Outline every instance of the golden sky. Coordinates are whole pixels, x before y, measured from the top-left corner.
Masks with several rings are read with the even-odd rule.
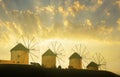
[[[102,54],[105,58],[107,62],[107,70],[109,70],[120,74],[119,66],[120,64],[120,59],[119,61],[120,55],[120,0],[0,0],[0,49],[1,47],[0,54],[0,59],[10,59],[10,49],[16,45],[17,43],[15,42],[19,42],[22,40],[18,39],[22,36],[25,38],[33,40],[32,39],[34,36],[36,41],[33,41],[33,43],[37,42],[38,43],[36,48],[40,49],[40,53],[36,52],[33,52],[38,55],[40,60],[42,56],[39,56],[43,54],[47,49],[51,42],[51,40],[56,40],[62,43],[65,52],[61,52],[67,55],[63,57],[65,60],[65,64],[61,63],[63,67],[67,67],[68,65],[68,58],[72,53],[71,48],[76,44],[81,43],[81,45],[85,45],[89,51],[90,53],[90,57],[95,54],[94,53],[98,52]]]

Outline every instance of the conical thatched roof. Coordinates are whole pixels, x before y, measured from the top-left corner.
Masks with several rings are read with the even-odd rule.
[[[94,62],[93,61],[91,62],[86,66],[89,67],[98,67],[98,65]]]
[[[79,54],[75,52],[75,53],[72,54],[69,58],[70,59],[77,58],[79,58],[77,59],[82,58]]]
[[[49,49],[41,56],[56,56],[56,54],[54,52],[53,53],[51,49]]]
[[[30,50],[23,45],[24,44],[19,43],[9,51],[14,51],[19,50],[28,51]]]

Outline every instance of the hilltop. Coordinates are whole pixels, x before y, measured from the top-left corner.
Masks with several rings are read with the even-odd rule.
[[[2,77],[9,77],[7,76],[12,77],[26,77],[24,76],[29,77],[120,77],[120,76],[114,73],[107,71],[101,71],[85,70],[69,69],[57,69],[59,68],[50,69],[44,68],[40,66],[29,65],[13,64],[0,64],[0,72]]]

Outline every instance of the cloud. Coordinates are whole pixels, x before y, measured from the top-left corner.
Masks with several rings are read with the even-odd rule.
[[[102,25],[98,27],[98,32],[99,30],[101,34],[110,34],[113,30],[113,28],[111,27],[109,27],[105,25]]]
[[[86,10],[94,12],[103,4],[103,0],[91,0],[91,3],[93,4],[86,6]]]
[[[118,41],[114,39],[117,39],[115,37],[113,38],[114,35],[113,34],[115,30],[113,27],[109,27],[108,25],[101,25],[97,27],[95,31],[96,33],[97,39],[104,41],[114,41],[112,40],[116,41]]]
[[[80,11],[85,10],[86,6],[85,8],[85,5],[82,4],[78,1],[74,1],[73,5],[69,7],[68,8],[68,13],[69,11],[71,15],[74,16],[80,12]]]
[[[74,1],[72,4],[66,7],[60,6],[58,7],[58,11],[64,15],[62,16],[71,16],[75,17],[76,15],[76,13],[77,15],[80,11],[85,10],[86,6],[85,8],[85,5],[82,4],[78,1]],[[67,4],[67,1],[66,2]]]
[[[120,9],[120,0],[117,0],[115,3],[117,4]]]
[[[118,28],[117,28],[120,32],[120,18],[119,18],[116,23],[118,24]]]
[[[4,12],[7,16],[8,12],[6,5],[3,0],[1,0],[0,3],[0,7],[3,13]]]
[[[54,6],[55,5],[50,5],[43,7],[37,6],[35,7],[35,11],[38,13],[45,12],[49,14],[50,12],[51,15],[55,15],[55,10],[56,10]]]
[[[88,19],[86,19],[86,23],[90,28],[92,26],[92,22]]]
[[[110,16],[111,14],[108,10],[104,10],[104,11],[106,15],[106,16]]]
[[[97,1],[92,3],[94,3],[94,5],[90,5],[90,8],[83,3],[79,1],[75,1],[71,2],[71,4],[64,6],[66,5],[57,5],[59,6],[54,5],[38,6],[36,7],[35,11],[29,9],[25,10],[15,10],[15,9],[8,11],[7,18],[7,20],[5,20],[1,19],[0,23],[0,27],[4,27],[6,31],[5,32],[6,36],[5,34],[3,37],[10,39],[9,38],[17,37],[17,36],[22,34],[23,35],[27,36],[28,35],[40,37],[45,38],[55,38],[57,37],[62,38],[66,38],[83,39],[90,39],[88,38],[95,39],[104,39],[105,37],[108,39],[113,39],[114,41],[114,38],[112,38],[112,32],[114,32],[114,28],[110,26],[111,27],[107,26],[107,25],[105,20],[99,22],[101,22],[105,24],[101,26],[101,24],[96,25],[93,23],[97,23],[100,21],[94,22],[93,21],[92,16],[88,17],[84,18],[86,17],[81,13],[85,13],[86,15],[86,9],[89,8],[89,10],[93,9],[95,10],[103,4],[103,0],[95,0]],[[111,15],[108,10],[105,10],[106,15]],[[3,34],[4,33],[2,30],[1,34]],[[78,17],[78,15],[81,15],[81,17]],[[119,20],[117,22],[119,25]],[[11,33],[8,36],[7,34]],[[88,10],[87,13],[88,14],[89,14]],[[53,17],[52,19],[50,18]],[[11,35],[11,37],[9,36]],[[94,19],[94,16],[93,17]]]
[[[65,7],[59,6],[58,9],[58,13],[59,11],[62,15],[63,14],[64,17],[67,17],[69,15],[69,11],[68,13],[64,8]]]
[[[75,1],[73,7],[76,12],[80,11],[85,9],[85,5],[82,5],[79,1]]]
[[[47,9],[46,10],[54,14],[54,10],[55,10],[54,6],[49,6],[45,8]]]
[[[103,3],[103,0],[98,0],[97,4],[98,3],[100,5],[104,4]]]
[[[64,20],[63,24],[64,22],[64,26],[66,26],[67,27],[69,23],[68,20]]]
[[[117,21],[117,24],[120,25],[120,17]]]

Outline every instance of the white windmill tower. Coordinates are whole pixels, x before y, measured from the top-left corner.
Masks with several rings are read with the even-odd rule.
[[[33,43],[35,42],[35,38],[34,37],[30,39],[29,37],[27,38],[26,38],[22,36],[20,36],[16,43],[18,44],[13,48],[11,50],[11,60],[14,60],[18,62],[16,63],[23,64],[29,64],[30,59],[32,59],[32,61],[36,62],[34,61],[36,56],[37,59],[38,58],[35,54],[35,53],[32,52],[35,51],[40,51],[34,47],[39,43]]]
[[[18,43],[17,45],[10,50],[11,54],[11,61],[13,61],[18,64],[28,64],[29,62],[29,49],[25,47],[22,43]]]
[[[85,69],[86,66],[89,60],[90,59],[88,55],[89,53],[86,47],[86,46],[79,44],[78,44],[74,45],[74,47],[72,49],[73,53],[69,58],[69,68],[81,69]]]
[[[106,65],[107,63],[105,59],[100,53],[96,53],[93,57],[93,61],[98,65],[98,69],[101,70],[106,70]]]
[[[104,57],[99,53],[95,53],[95,54],[92,58],[93,60],[88,64],[87,69],[92,70],[106,70],[106,61]]]
[[[44,67],[50,68],[54,66],[55,68],[58,63],[58,67],[61,68],[60,63],[60,61],[64,61],[61,59],[61,56],[63,56],[62,51],[64,50],[61,43],[57,41],[52,41],[49,46],[47,51],[42,55],[42,64],[46,66]],[[50,62],[48,64],[48,61],[52,61]],[[49,53],[49,54],[48,55],[48,53]],[[49,57],[49,58],[48,59],[48,57]],[[46,62],[47,62],[47,63],[46,64]],[[48,66],[50,67],[47,67]]]

